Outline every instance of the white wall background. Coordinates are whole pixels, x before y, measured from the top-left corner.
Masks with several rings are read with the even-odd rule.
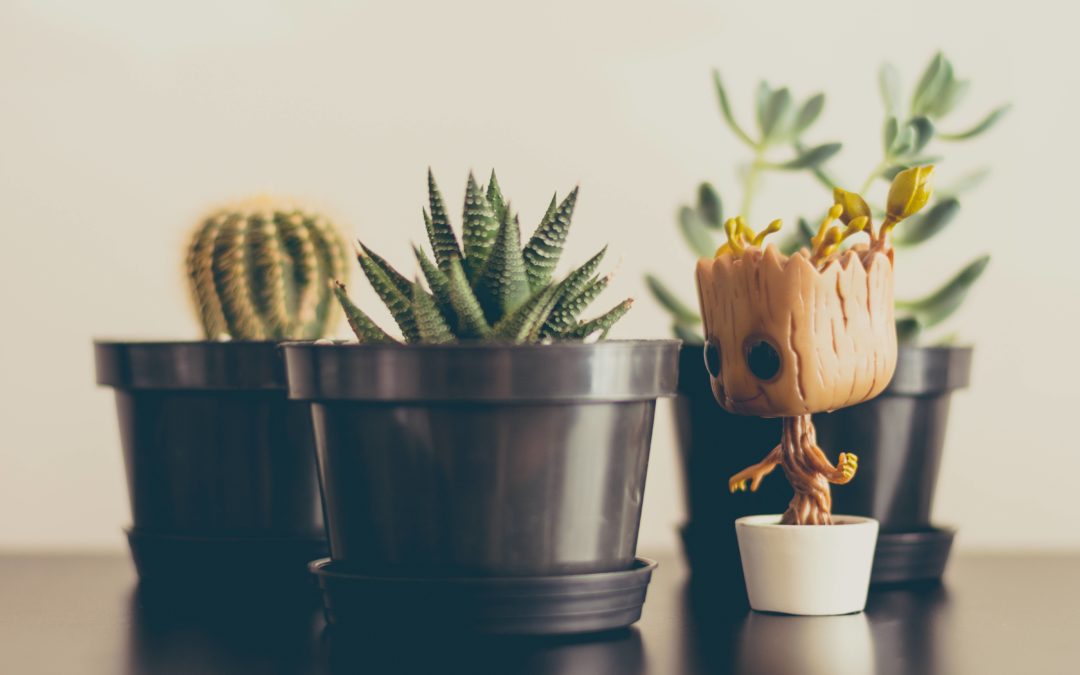
[[[1075,223],[1078,109],[1076,15],[1065,16],[1056,1],[871,3],[864,0],[804,2],[447,2],[262,1],[150,3],[139,0],[8,0],[0,6],[0,475],[0,548],[120,547],[128,510],[111,394],[93,387],[91,336],[196,338],[180,267],[185,233],[206,205],[260,191],[301,197],[328,210],[391,259],[408,264],[408,239],[421,239],[425,168],[433,165],[452,202],[459,203],[466,170],[497,167],[505,189],[528,222],[539,218],[552,190],[582,185],[570,258],[583,259],[607,240],[623,263],[610,300],[632,293],[641,300],[621,326],[621,336],[664,336],[667,324],[640,282],[644,270],[659,270],[692,297],[691,259],[673,229],[674,210],[702,178],[713,180],[735,202],[735,164],[747,155],[719,120],[709,72],[722,67],[741,119],[750,125],[755,81],[793,84],[799,96],[824,88],[830,99],[812,140],[848,143],[834,169],[859,180],[877,160],[881,116],[874,75],[881,59],[894,61],[910,83],[935,49],[944,48],[974,87],[956,122],[972,120],[1004,99],[1017,102],[1007,122],[980,143],[952,150],[938,177],[993,162],[998,170],[965,204],[962,221],[924,253],[900,260],[899,287],[911,294],[930,287],[978,252],[993,252],[993,266],[953,327],[978,343],[973,389],[956,397],[936,511],[939,521],[960,524],[965,548],[1080,548],[1075,496],[1080,465],[1075,423],[1080,229]],[[673,546],[682,506],[673,435],[665,406],[658,420],[641,542],[646,549]],[[760,219],[813,211],[829,200],[808,178],[771,179],[757,209]]]

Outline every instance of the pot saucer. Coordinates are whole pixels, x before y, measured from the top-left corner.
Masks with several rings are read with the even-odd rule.
[[[949,557],[956,530],[949,527],[931,527],[923,530],[904,532],[883,532],[879,534],[874,559],[871,581],[872,585],[906,583],[911,582],[940,580]]]
[[[308,564],[322,591],[327,622],[338,627],[387,630],[401,629],[412,630],[426,626],[440,630],[513,635],[550,635],[600,632],[626,627],[639,620],[652,572],[658,565],[654,561],[638,557],[631,570],[542,577],[413,578],[377,576],[351,572],[327,557]]]
[[[323,537],[208,537],[161,534],[130,528],[125,530],[136,569],[140,578],[140,587],[159,595],[163,592],[171,594],[234,592],[252,591],[274,594],[286,587],[303,589],[307,593],[311,587],[310,579],[305,573],[305,566],[311,559],[327,554],[327,544]],[[221,574],[223,569],[245,570],[242,576]]]

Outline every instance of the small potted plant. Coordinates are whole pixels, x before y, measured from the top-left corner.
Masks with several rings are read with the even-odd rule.
[[[507,633],[589,632],[627,625],[638,619],[653,564],[635,555],[656,398],[674,394],[678,341],[605,341],[607,332],[632,304],[627,299],[594,319],[582,320],[580,315],[608,284],[611,276],[598,274],[604,249],[559,280],[553,274],[563,251],[579,191],[552,202],[530,239],[521,246],[519,218],[503,197],[494,173],[485,187],[468,178],[460,244],[440,192],[429,171],[430,210],[423,212],[433,256],[416,246],[413,252],[425,282],[407,277],[362,243],[357,247],[360,267],[400,328],[400,340],[382,329],[337,286],[337,294],[359,344],[297,342],[284,345],[291,398],[312,403],[331,558],[314,563],[331,623],[433,624]]]
[[[880,398],[815,418],[818,435],[827,446],[856,448],[871,467],[859,482],[838,496],[838,506],[848,513],[874,517],[882,524],[873,576],[875,583],[940,577],[946,562],[955,531],[931,524],[931,510],[944,443],[951,393],[968,385],[973,348],[956,343],[955,335],[940,330],[984,271],[990,259],[984,255],[976,258],[933,292],[917,300],[896,300],[896,315],[900,343],[896,376]],[[682,534],[689,560],[711,569],[725,561],[737,567],[735,535],[717,531],[737,516],[778,509],[787,499],[781,484],[766,485],[750,499],[733,500],[715,487],[716,477],[749,460],[747,453],[780,432],[778,420],[733,416],[714,406],[707,380],[700,369],[699,314],[655,276],[646,279],[654,295],[672,317],[674,332],[685,341],[680,358],[680,394],[676,405],[689,517]],[[880,87],[885,100],[884,153],[859,190],[864,194],[910,165],[939,161],[942,147],[975,138],[991,128],[1008,110],[1000,106],[968,129],[952,133],[940,131],[941,121],[954,112],[970,82],[956,78],[951,62],[940,54],[931,61],[905,107],[896,70],[887,64],[881,68]],[[841,149],[840,143],[811,143],[807,139],[824,107],[825,95],[819,93],[797,103],[787,88],[759,87],[757,115],[760,132],[754,137],[737,122],[727,93],[717,73],[714,80],[724,119],[736,135],[754,151],[738,209],[748,218],[765,175],[771,172],[803,172],[831,191],[838,183],[826,165]],[[925,210],[896,229],[893,242],[905,257],[958,219],[961,193],[974,187],[988,173],[983,169],[939,190]],[[703,182],[694,205],[679,210],[679,229],[698,256],[715,251],[724,220],[724,205],[715,187]],[[799,217],[799,228],[778,246],[786,254],[806,245],[814,234],[807,220]],[[879,217],[884,210],[871,199],[872,212]]]
[[[335,227],[323,216],[298,209],[279,207],[261,199],[217,210],[198,224],[187,252],[186,271],[205,340],[160,342],[96,341],[95,350],[98,384],[114,387],[133,518],[127,534],[134,561],[145,586],[196,588],[246,585],[264,591],[286,579],[305,581],[306,563],[327,550],[315,470],[312,428],[308,406],[287,400],[284,365],[277,343],[283,339],[323,337],[341,316],[327,282],[347,274],[347,251]]]
[[[920,210],[931,196],[927,181],[933,167],[916,167],[899,173],[891,186],[885,219],[876,227],[869,207],[860,196],[837,188],[834,203],[808,246],[787,257],[764,239],[781,226],[778,220],[756,234],[741,217],[725,222],[728,240],[713,257],[697,262],[697,282],[705,336],[705,361],[715,399],[731,414],[781,418],[781,442],[760,461],[730,477],[729,491],[756,490],[766,476],[780,466],[795,493],[783,515],[752,515],[735,521],[748,598],[753,609],[806,615],[839,614],[861,611],[865,605],[878,529],[877,520],[858,516],[833,516],[830,484],[847,484],[855,475],[859,462],[854,454],[841,452],[835,466],[818,445],[811,415],[859,404],[878,396],[891,380],[898,356],[893,309],[893,258],[889,235],[896,224]],[[845,241],[862,233],[868,240],[847,248]]]

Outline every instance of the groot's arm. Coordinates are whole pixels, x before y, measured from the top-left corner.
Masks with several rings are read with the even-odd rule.
[[[750,491],[757,491],[762,479],[774,470],[781,460],[781,446],[777,445],[762,461],[747,468],[732,476],[729,480],[729,489],[732,493],[746,490],[748,480]]]
[[[838,464],[833,466],[820,448],[815,445],[811,445],[808,457],[816,470],[824,476],[832,484],[845,484],[851,481],[857,471],[858,461],[857,456],[851,453],[840,453]]]

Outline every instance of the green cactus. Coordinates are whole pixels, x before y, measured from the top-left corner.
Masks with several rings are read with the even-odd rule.
[[[347,276],[346,251],[343,240],[333,225],[321,216],[294,209],[277,208],[260,201],[222,209],[208,216],[196,229],[188,249],[186,268],[197,313],[207,339],[270,340],[322,338],[338,318],[329,281]]]
[[[522,247],[519,219],[503,196],[493,171],[486,188],[469,175],[466,188],[461,245],[449,221],[445,204],[429,169],[429,207],[423,213],[433,258],[417,245],[413,249],[423,278],[411,281],[361,242],[356,253],[364,274],[390,312],[406,342],[427,344],[479,340],[525,343],[560,340],[584,340],[598,334],[602,340],[614,324],[629,310],[633,300],[627,299],[593,320],[580,320],[579,315],[608,286],[610,275],[599,277],[596,273],[604,253],[603,249],[560,281],[551,281],[567,237],[578,191],[575,187],[561,203],[555,198],[529,241]],[[340,282],[333,289],[360,343],[382,343],[396,341],[349,300]]]

